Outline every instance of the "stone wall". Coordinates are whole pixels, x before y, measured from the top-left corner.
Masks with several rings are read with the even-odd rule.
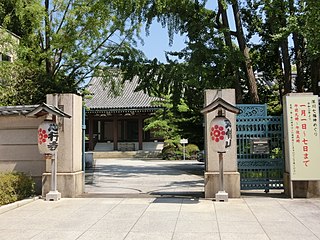
[[[0,172],[23,172],[30,176],[32,176],[36,183],[36,193],[45,196],[51,189],[51,160],[45,160],[43,155],[39,153],[37,142],[37,131],[38,127],[45,118],[52,119],[51,115],[37,118],[29,117],[25,117],[18,109],[22,109],[27,106],[19,106],[10,108],[10,114],[4,115],[0,115]],[[68,113],[71,117],[70,119],[58,118],[59,130],[59,142],[57,162],[57,190],[61,193],[62,197],[75,197],[83,193],[84,189],[84,173],[82,170],[82,97],[72,94],[59,94],[57,103],[62,111]],[[47,95],[47,104],[54,104],[53,99],[53,95]]]
[[[14,171],[19,172],[23,172],[33,177],[36,183],[36,190],[37,194],[40,194],[42,185],[41,180],[42,174],[45,170],[45,165],[46,163],[41,154],[39,153],[37,143],[37,129],[39,125],[43,120],[43,118],[27,118],[21,114],[16,116],[0,116],[0,172],[10,172]]]

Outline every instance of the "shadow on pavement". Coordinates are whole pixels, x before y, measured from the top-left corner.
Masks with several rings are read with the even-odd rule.
[[[241,197],[246,198],[254,197],[255,198],[259,197],[264,198],[287,198],[289,197],[285,195],[283,190],[271,190],[267,193],[263,190],[241,190]]]

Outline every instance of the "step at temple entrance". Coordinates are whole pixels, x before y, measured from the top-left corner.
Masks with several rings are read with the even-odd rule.
[[[237,152],[238,170],[240,173],[240,178],[241,190],[264,189],[266,193],[271,189],[283,189],[284,158],[283,137],[283,121],[281,116],[267,116],[267,105],[256,104],[252,105],[246,104],[240,104],[236,106],[241,109],[241,113],[237,117],[236,123],[237,137]]]

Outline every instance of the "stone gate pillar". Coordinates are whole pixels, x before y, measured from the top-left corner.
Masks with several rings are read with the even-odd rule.
[[[82,170],[82,97],[74,94],[49,94],[47,97],[47,104],[55,105],[55,96],[57,96],[57,104],[60,110],[72,116],[70,119],[64,118],[58,118],[57,120],[59,127],[59,143],[57,161],[57,189],[61,194],[62,197],[76,197],[84,192],[84,173]],[[46,161],[46,171],[42,177],[42,195],[45,196],[50,191],[51,181],[51,161]]]
[[[230,150],[224,154],[224,189],[228,194],[230,198],[240,198],[240,175],[237,169],[237,159],[236,126],[236,115],[232,113],[227,111],[225,116],[230,120],[232,127],[232,141]],[[205,150],[206,156],[205,183],[205,198],[214,198],[216,193],[219,191],[219,154],[211,149],[208,145],[210,138],[209,132],[210,128],[210,122],[215,118],[218,113],[218,110],[216,110],[204,115],[205,125]],[[221,90],[205,90],[205,107],[207,106],[219,97],[231,104],[235,106],[235,93],[234,89],[223,89]]]

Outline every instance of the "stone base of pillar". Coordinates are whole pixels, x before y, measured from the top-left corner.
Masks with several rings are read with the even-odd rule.
[[[57,191],[50,191],[50,192],[46,194],[46,201],[57,201],[61,199],[61,193]]]
[[[228,193],[227,193],[224,191],[219,191],[219,192],[215,194],[215,200],[218,202],[223,202],[221,201],[226,202],[228,201]]]
[[[296,198],[319,198],[320,196],[320,181],[293,181],[293,197]],[[284,175],[284,189],[285,195],[290,197],[291,195],[290,175],[289,173],[285,172]]]
[[[83,170],[78,172],[70,173],[57,173],[57,191],[61,192],[61,197],[64,198],[73,198],[83,194],[84,190],[84,174]],[[51,173],[44,173],[42,176],[42,196],[45,197],[47,193],[49,193],[51,186]]]
[[[239,172],[224,172],[224,189],[227,194],[228,192],[228,197],[231,198],[240,198],[240,176]],[[204,186],[205,192],[205,198],[215,198],[216,193],[220,192],[219,191],[219,172],[205,172],[205,188]]]

